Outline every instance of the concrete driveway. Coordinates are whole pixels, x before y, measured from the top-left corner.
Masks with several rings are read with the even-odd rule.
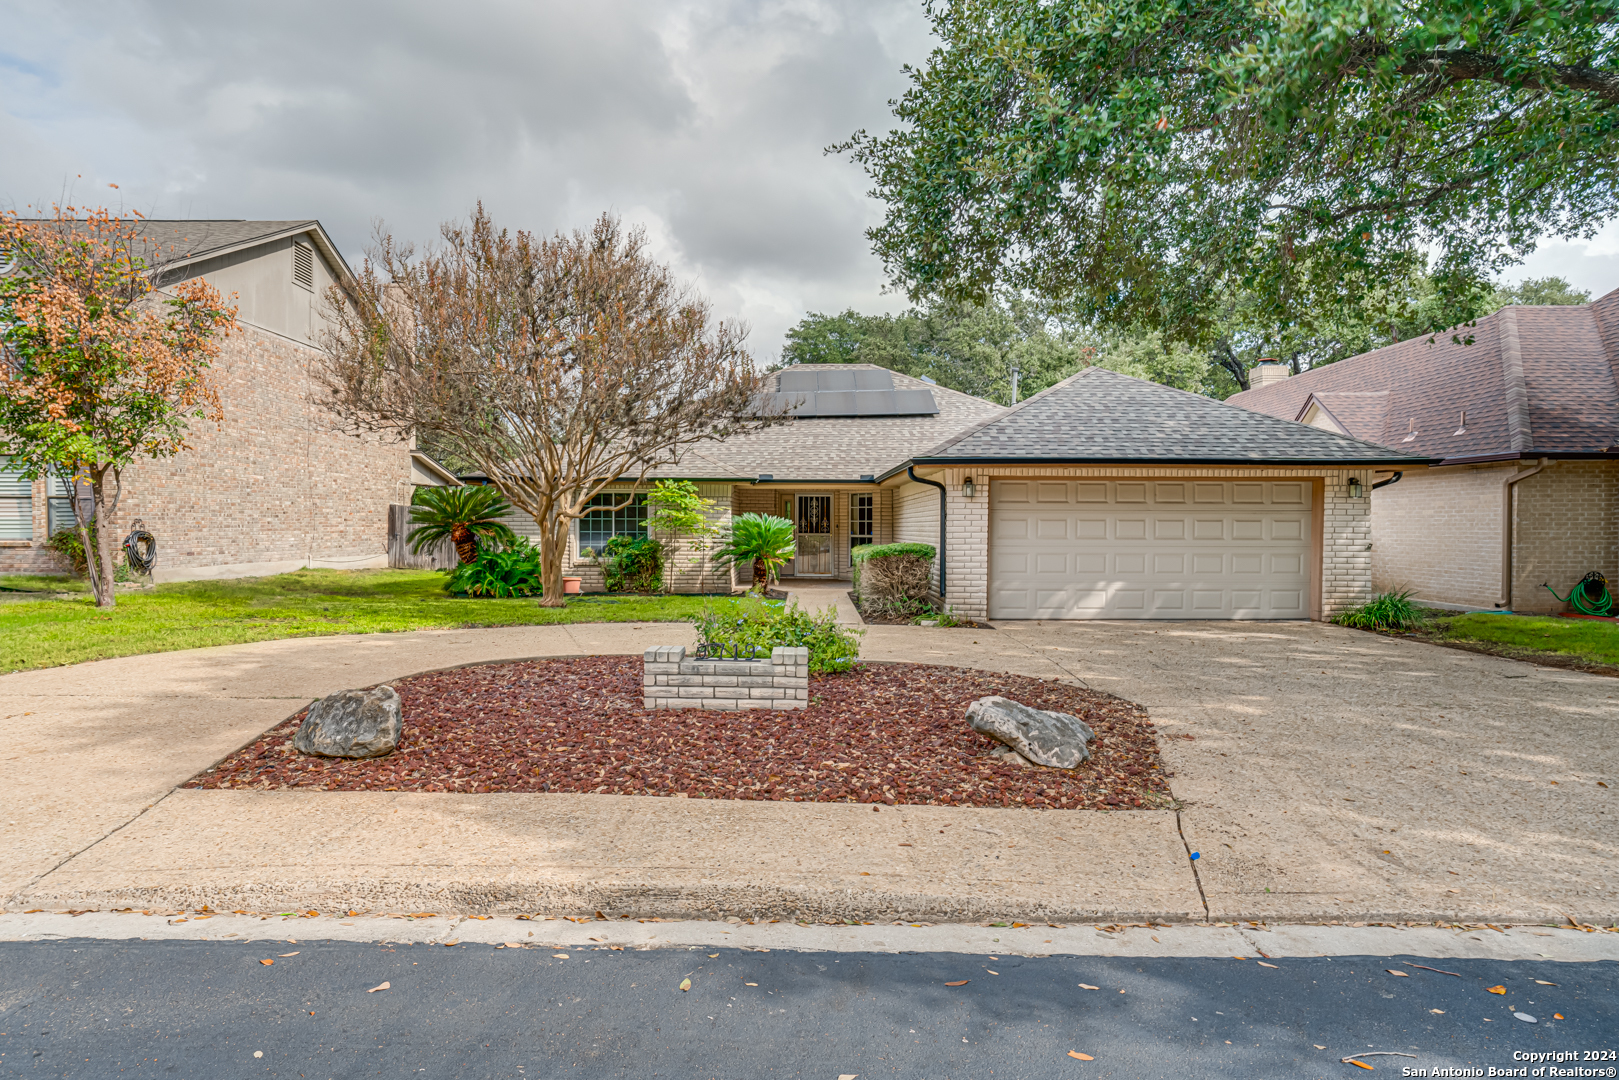
[[[1619,781],[1612,731],[1619,682],[1311,624],[1007,624],[993,631],[868,627],[864,654],[873,659],[959,664],[1071,679],[1147,704],[1159,726],[1183,811],[1109,813],[791,804],[607,796],[181,791],[173,788],[320,694],[459,663],[536,656],[639,652],[650,644],[689,642],[687,625],[582,625],[304,639],[128,658],[0,677],[0,907],[167,907],[488,912],[611,910],[642,915],[892,918],[1395,920],[1612,921],[1619,908],[1611,786]]]
[[[1619,842],[1615,795],[1619,779],[1619,680],[1527,664],[1314,623],[1069,623],[1003,623],[993,632],[869,627],[866,656],[925,660],[1069,678],[1147,705],[1161,733],[1186,840],[1201,855],[1196,865],[1211,915],[1217,918],[1334,919],[1478,918],[1555,921],[1565,914],[1611,921],[1619,911]]]

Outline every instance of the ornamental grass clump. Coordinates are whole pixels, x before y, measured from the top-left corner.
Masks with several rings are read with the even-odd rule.
[[[1423,618],[1421,611],[1410,601],[1411,591],[1404,590],[1379,594],[1367,603],[1338,613],[1332,620],[1338,624],[1354,628],[1378,631],[1405,630],[1418,626]]]
[[[809,667],[812,674],[848,672],[858,659],[862,631],[838,625],[835,608],[830,607],[815,615],[805,611],[795,603],[722,601],[704,606],[703,612],[692,617],[702,644],[729,657],[768,659],[773,649],[779,647],[806,647],[809,651]]]
[[[854,591],[861,604],[876,609],[906,612],[925,603],[931,587],[931,572],[936,553],[934,546],[918,543],[895,543],[856,547],[851,551]]]

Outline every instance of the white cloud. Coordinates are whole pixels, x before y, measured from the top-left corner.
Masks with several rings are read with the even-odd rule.
[[[378,217],[404,238],[429,239],[443,219],[463,216],[480,197],[500,222],[537,231],[582,227],[605,209],[645,226],[657,250],[710,296],[719,315],[749,321],[756,353],[768,360],[805,309],[894,309],[862,231],[881,217],[861,170],[822,149],[858,128],[888,125],[887,100],[903,90],[902,63],[922,61],[930,43],[917,0],[712,0],[518,4],[495,0],[348,5],[302,0],[248,7],[189,0],[70,0],[47,7],[22,0],[0,0],[0,146],[0,198],[13,205],[52,201],[68,186],[78,203],[113,202],[167,217],[320,218],[351,260],[361,255]]]

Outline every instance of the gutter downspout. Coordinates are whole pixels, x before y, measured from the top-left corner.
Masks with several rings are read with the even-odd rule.
[[[1397,470],[1387,479],[1382,481],[1374,482],[1370,487],[1374,490],[1397,483],[1403,477],[1403,471]]]
[[[1536,466],[1516,472],[1502,480],[1501,567],[1501,598],[1496,607],[1510,612],[1512,605],[1512,555],[1513,533],[1512,527],[1513,489],[1516,483],[1535,475],[1549,465],[1548,459],[1541,458]]]
[[[935,487],[939,490],[939,540],[938,547],[939,593],[942,601],[946,596],[946,563],[947,489],[943,483],[919,477],[915,474],[914,466],[907,466],[907,475],[913,481]]]

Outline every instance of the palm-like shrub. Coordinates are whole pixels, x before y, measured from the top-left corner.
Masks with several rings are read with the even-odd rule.
[[[796,553],[793,522],[787,519],[767,514],[750,513],[733,517],[729,531],[723,537],[714,554],[714,561],[720,566],[749,565],[752,569],[752,587],[763,592],[772,581],[778,580],[780,568]]]
[[[481,543],[501,547],[513,545],[517,537],[500,519],[512,509],[497,488],[482,484],[452,487],[419,487],[411,513],[411,549],[415,554],[448,538],[454,544],[460,564],[469,564],[477,557]]]
[[[525,538],[515,538],[500,550],[480,551],[473,560],[457,567],[450,575],[445,584],[446,591],[453,595],[480,598],[524,597],[542,594],[540,552]]]

